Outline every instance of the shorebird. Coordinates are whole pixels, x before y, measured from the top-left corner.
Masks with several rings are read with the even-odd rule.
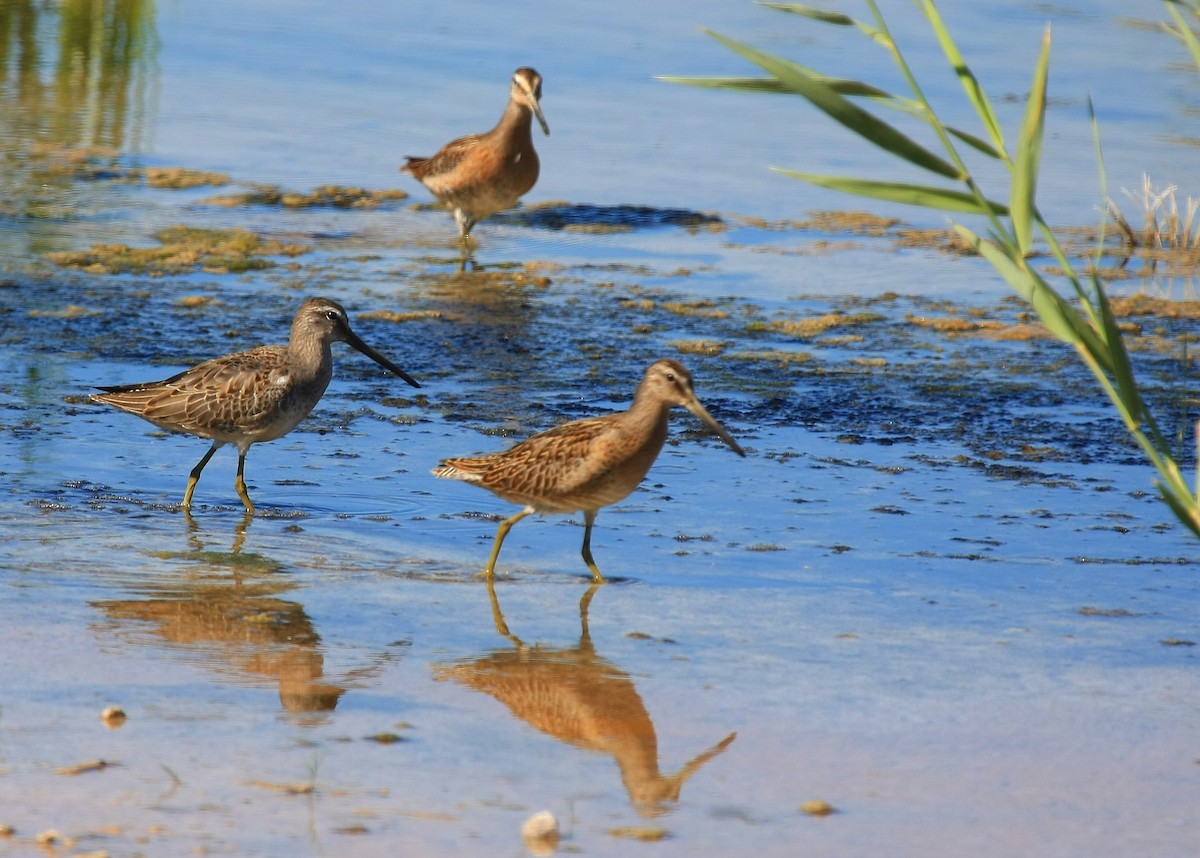
[[[503,541],[513,524],[532,513],[572,513],[582,509],[586,523],[581,554],[595,581],[605,580],[594,560],[590,548],[591,531],[599,509],[624,499],[639,485],[660,452],[667,435],[669,413],[673,406],[684,406],[739,455],[746,453],[696,398],[690,372],[675,360],[663,359],[649,366],[627,411],[569,422],[535,435],[506,451],[478,457],[445,459],[433,472],[435,476],[461,480],[484,487],[507,501],[521,505],[525,508],[500,523],[484,575],[491,579]]]
[[[460,231],[460,239],[464,246],[475,223],[494,213],[511,207],[534,186],[539,174],[539,160],[533,145],[530,120],[535,116],[545,134],[550,134],[540,106],[542,78],[533,68],[523,67],[514,71],[508,104],[498,124],[490,132],[462,137],[448,143],[430,158],[409,156],[400,172],[408,172],[429,189],[435,197],[452,210]]]
[[[366,344],[351,329],[345,309],[328,298],[309,298],[301,305],[292,323],[289,344],[265,346],[212,359],[165,380],[98,388],[104,392],[90,398],[144,418],[162,429],[187,433],[212,440],[212,446],[190,473],[182,506],[188,510],[200,474],[217,450],[227,443],[237,446],[239,454],[235,487],[248,513],[255,512],[244,482],[245,457],[251,444],[278,439],[296,427],[320,400],[332,377],[332,342],[344,342],[415,387],[421,387],[413,378]]]

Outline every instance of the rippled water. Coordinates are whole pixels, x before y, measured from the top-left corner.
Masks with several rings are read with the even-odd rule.
[[[1190,855],[1197,821],[1196,660],[1199,596],[1195,547],[1154,494],[1150,473],[1070,351],[1044,339],[1017,339],[1024,313],[983,263],[903,241],[902,228],[943,224],[907,209],[877,234],[811,215],[848,201],[768,173],[768,164],[847,174],[885,169],[797,102],[672,88],[653,75],[751,73],[696,28],[699,24],[846,75],[887,74],[846,35],[748,4],[281,4],[62,3],[0,6],[0,144],[6,157],[0,213],[0,782],[0,854],[28,854],[48,829],[59,831],[59,855],[529,854],[521,824],[545,808],[559,819],[562,854]],[[1197,190],[1195,78],[1178,46],[1117,4],[945,4],[964,49],[1013,122],[1045,21],[1054,20],[1055,55],[1043,205],[1057,223],[1090,225],[1098,202],[1085,98],[1096,100],[1113,195],[1151,179]],[[478,579],[498,520],[514,509],[484,492],[428,473],[442,456],[494,450],[558,422],[624,407],[645,365],[671,355],[694,370],[699,396],[750,452],[741,460],[680,411],[667,447],[639,492],[600,514],[591,545],[611,584],[589,589],[577,518],[527,518],[509,534],[494,591]],[[359,334],[423,382],[416,392],[339,345],[334,383],[308,420],[285,438],[250,450],[246,477],[261,514],[247,521],[233,488],[235,453],[224,448],[203,473],[192,517],[179,511],[187,473],[208,446],[86,401],[92,386],[163,377],[207,357],[282,339],[297,305],[311,293],[343,301]],[[400,162],[498,118],[512,68],[527,63],[543,73],[550,137],[537,139],[544,171],[525,208],[477,228],[479,270],[458,274],[453,220],[395,170]],[[108,241],[153,248],[155,232],[177,225],[245,228],[310,250],[243,273],[101,274],[55,266],[44,254]],[[1137,367],[1166,426],[1189,441],[1196,397],[1182,347],[1196,327],[1186,315],[1138,317]],[[261,182],[304,193],[323,183],[407,189],[411,199],[370,209],[211,204]],[[137,171],[160,165],[230,173],[227,188],[150,189]],[[1191,298],[1191,279],[1132,279],[1116,290]],[[85,169],[44,143],[96,147]],[[897,37],[916,40],[923,32],[898,8]],[[801,812],[810,799],[835,806],[827,818]],[[128,715],[119,727],[99,718],[113,704]],[[801,331],[820,318],[837,322],[822,334]],[[954,80],[929,87],[949,99]]]

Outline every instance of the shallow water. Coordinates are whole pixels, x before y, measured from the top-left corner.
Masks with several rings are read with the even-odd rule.
[[[563,854],[1185,855],[1193,851],[1200,782],[1194,733],[1199,595],[1195,546],[1155,495],[1150,473],[1070,351],[1044,339],[1017,339],[1024,312],[982,262],[828,222],[780,225],[847,202],[767,173],[768,163],[831,172],[883,169],[796,103],[671,88],[652,75],[749,73],[695,28],[699,23],[826,68],[870,63],[830,32],[746,3],[599,7],[262,4],[251,21],[234,4],[130,4],[146,48],[74,99],[54,85],[89,65],[55,65],[60,15],[37,6],[39,99],[10,51],[1,124],[11,202],[0,219],[0,765],[0,854],[30,854],[40,833],[59,831],[58,855],[529,854],[520,826],[543,808],[558,816]],[[947,4],[946,14],[988,87],[1020,94],[1046,17],[1055,20],[1054,92],[1044,205],[1058,223],[1090,225],[1097,199],[1084,99],[1096,99],[1113,192],[1151,178],[1196,189],[1194,79],[1174,42],[1123,17],[1124,4]],[[639,492],[599,515],[592,550],[613,583],[589,589],[577,517],[527,518],[509,534],[493,593],[477,577],[506,503],[428,472],[442,456],[500,449],[535,430],[624,405],[649,361],[675,356],[693,369],[699,396],[750,452],[741,460],[680,412],[667,447]],[[187,473],[208,446],[86,401],[92,386],[162,377],[210,356],[283,339],[297,304],[312,293],[343,301],[359,334],[423,382],[416,392],[339,345],[334,383],[309,419],[286,438],[251,450],[246,474],[260,514],[247,522],[233,488],[235,453],[225,448],[205,470],[192,517],[178,510]],[[525,209],[479,226],[476,271],[457,273],[453,220],[395,172],[400,160],[495,121],[511,69],[529,62],[544,75],[550,137],[537,139],[544,172]],[[153,248],[153,233],[178,225],[246,228],[311,250],[244,273],[98,274],[55,266],[42,255],[108,241]],[[1138,317],[1137,367],[1166,426],[1190,432],[1196,396],[1180,343],[1196,329],[1190,318]],[[205,203],[263,181],[301,192],[329,183],[409,190],[411,200],[360,210]],[[98,177],[48,171],[32,139],[113,148]],[[131,170],[172,165],[231,173],[231,187],[149,189]],[[1192,298],[1190,279],[1129,279],[1114,289]],[[678,211],[715,215],[721,225],[675,226]],[[118,728],[99,719],[110,704],[128,713]],[[803,814],[808,800],[831,802],[832,816]],[[560,229],[563,213],[605,230]],[[943,225],[906,210],[908,224]]]

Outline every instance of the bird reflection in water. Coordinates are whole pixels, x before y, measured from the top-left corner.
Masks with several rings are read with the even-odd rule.
[[[232,551],[204,549],[203,533],[193,520],[189,520],[190,551],[161,558],[170,566],[161,574],[135,587],[134,598],[91,602],[111,621],[97,631],[114,634],[132,643],[155,645],[182,654],[226,680],[246,685],[276,684],[284,711],[295,714],[304,727],[319,724],[337,705],[348,686],[378,672],[393,656],[389,653],[377,655],[364,667],[332,679],[326,676],[320,636],[301,603],[282,597],[298,585],[281,574],[282,565],[262,554],[241,552],[251,517],[248,513],[235,529]]]
[[[654,725],[629,675],[596,653],[588,629],[588,609],[599,584],[594,582],[580,602],[581,631],[578,645],[567,649],[527,645],[510,631],[502,614],[493,580],[487,582],[496,630],[515,647],[498,649],[482,657],[433,665],[436,680],[451,680],[503,702],[515,716],[553,738],[576,747],[613,756],[618,765],[625,788],[636,811],[644,817],[655,817],[667,812],[679,798],[683,784],[705,764],[725,750],[736,739],[734,732],[687,763],[676,774],[664,775],[659,771],[658,746]]]
[[[183,510],[188,532],[189,542],[193,552],[199,555],[205,555],[206,551],[202,537],[204,532],[192,514],[190,507],[185,507]],[[254,511],[246,510],[234,530],[234,539],[231,546],[230,555],[236,555],[240,554],[245,544],[247,532],[254,519]]]

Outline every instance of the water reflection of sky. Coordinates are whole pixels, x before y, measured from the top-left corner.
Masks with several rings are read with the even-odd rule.
[[[399,155],[420,154],[467,130],[485,130],[500,112],[507,74],[518,65],[533,64],[545,77],[545,106],[555,134],[542,143],[544,175],[533,198],[612,204],[637,203],[782,216],[843,204],[817,190],[783,181],[765,170],[771,163],[819,172],[871,171],[880,161],[806,106],[779,99],[684,90],[653,80],[660,74],[755,74],[755,70],[698,31],[700,25],[765,47],[822,70],[901,86],[887,56],[850,33],[743,3],[626,4],[454,3],[436,6],[379,2],[341,7],[318,3],[259,7],[251,18],[219,4],[180,4],[161,13],[162,85],[154,153],[165,160],[233,172],[246,178],[305,186],[323,179],[380,186],[394,183]],[[1195,184],[1192,152],[1164,141],[1177,136],[1197,137],[1195,116],[1186,110],[1195,90],[1182,48],[1151,28],[1130,25],[1127,3],[1056,6],[1044,201],[1055,213],[1060,199],[1073,220],[1090,221],[1096,180],[1084,100],[1090,95],[1096,103],[1114,187],[1138,187],[1142,172],[1185,186]],[[1023,4],[947,4],[946,17],[1007,121],[1019,116],[1047,12]],[[958,105],[957,85],[911,8],[894,7],[896,37],[904,44],[920,44],[911,57],[952,120],[969,118]]]
[[[58,119],[37,132],[66,142],[122,146],[156,161],[231,172],[236,178],[307,188],[323,182],[395,186],[401,156],[431,151],[454,135],[488,128],[501,111],[507,76],[516,65],[534,64],[543,74],[554,135],[542,143],[543,177],[532,198],[607,204],[630,203],[782,216],[844,204],[835,196],[770,175],[770,164],[821,172],[871,172],[881,161],[810,109],[789,99],[730,95],[673,87],[653,79],[660,74],[755,74],[755,69],[699,32],[703,25],[826,71],[902,87],[886,55],[850,33],[740,2],[607,4],[463,3],[256,4],[253,16],[237,3],[114,2],[62,3],[62,29],[51,8],[31,3],[6,3],[8,80],[0,95],[20,106],[32,98],[59,103]],[[1129,18],[1126,3],[1043,6],[1028,4],[947,4],[944,13],[963,50],[1009,124],[1017,119],[1044,23],[1052,19],[1054,39],[1043,205],[1072,222],[1087,222],[1098,199],[1085,99],[1095,99],[1113,189],[1138,187],[1144,171],[1161,184],[1198,185],[1190,149],[1175,141],[1199,136],[1190,106],[1195,83],[1182,49],[1152,26]],[[896,35],[948,120],[970,122],[953,77],[912,9],[887,9]],[[8,109],[5,136],[37,112]],[[40,39],[21,42],[24,23],[33,22]],[[1141,13],[1156,20],[1163,11],[1151,3]],[[82,24],[107,22],[98,32]]]
[[[0,137],[42,137],[70,144],[114,145],[157,162],[228,171],[237,179],[306,188],[325,182],[382,187],[403,184],[396,171],[403,155],[428,153],[459,133],[485,130],[499,114],[509,73],[518,65],[535,65],[546,78],[545,106],[555,133],[541,144],[542,179],[530,198],[601,204],[647,204],[778,217],[845,205],[846,200],[768,173],[769,164],[829,173],[876,173],[882,159],[795,99],[682,89],[653,79],[660,74],[755,74],[756,70],[702,34],[701,25],[771,50],[821,70],[903,88],[887,56],[850,32],[740,2],[669,2],[647,9],[637,5],[453,4],[257,4],[252,15],[240,4],[156,4],[128,0],[49,7],[22,1],[5,5],[1,97],[10,103]],[[1146,22],[1130,19],[1123,3],[1044,7],[1022,4],[948,4],[944,15],[1009,127],[1016,127],[1043,25],[1054,22],[1049,119],[1042,202],[1053,218],[1091,223],[1098,196],[1086,100],[1096,103],[1113,192],[1138,187],[1145,172],[1160,184],[1194,185],[1192,149],[1177,140],[1200,138],[1190,106],[1195,83],[1182,49]],[[972,122],[924,24],[907,6],[888,9],[896,36],[949,121]]]

